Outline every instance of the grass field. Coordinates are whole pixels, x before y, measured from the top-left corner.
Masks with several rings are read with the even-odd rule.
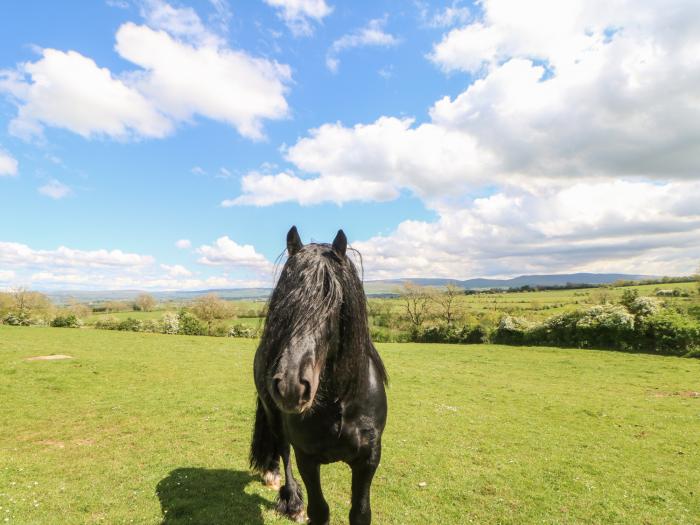
[[[700,524],[700,397],[700,361],[687,359],[597,351],[521,347],[388,344],[378,346],[391,376],[389,420],[384,439],[384,456],[372,489],[375,524],[616,523],[643,524]],[[255,341],[92,330],[0,327],[0,523],[41,524],[266,524],[287,523],[272,512],[273,495],[247,471],[247,453],[254,402],[251,370]],[[349,506],[349,468],[339,463],[321,470],[334,524],[346,523]],[[75,359],[60,361],[25,361],[26,357],[66,353]]]
[[[482,293],[470,295],[459,295],[457,301],[457,310],[461,313],[471,315],[495,314],[497,320],[504,313],[526,317],[531,320],[541,321],[549,317],[563,312],[582,308],[603,302],[619,302],[625,290],[636,290],[640,296],[654,296],[657,289],[676,289],[689,293],[690,297],[664,297],[663,300],[669,304],[683,307],[691,304],[700,305],[700,299],[697,294],[698,284],[694,282],[643,285],[623,287],[607,287],[537,291],[532,292],[492,293]],[[403,312],[405,308],[403,300],[396,298],[390,299],[373,299],[384,303],[392,311],[396,313]]]

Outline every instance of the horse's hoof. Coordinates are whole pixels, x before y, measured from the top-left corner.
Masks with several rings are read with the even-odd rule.
[[[268,471],[263,474],[263,482],[266,487],[279,492],[281,485],[281,479],[280,474],[270,471]]]
[[[297,523],[307,523],[307,518],[306,514],[304,510],[302,510],[297,513],[290,515],[290,519]]]

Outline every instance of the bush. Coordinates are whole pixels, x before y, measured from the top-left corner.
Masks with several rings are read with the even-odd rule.
[[[687,355],[696,355],[700,345],[700,325],[696,321],[673,310],[664,310],[650,316],[642,321],[638,327],[636,345],[638,349],[657,353],[682,356]]]
[[[245,325],[241,324],[234,324],[228,331],[227,336],[232,337],[255,338],[259,336],[259,331],[255,328],[249,327]]]
[[[206,335],[206,327],[200,322],[198,318],[182,309],[178,315],[178,334],[185,335]]]
[[[116,329],[120,331],[132,331],[137,332],[141,330],[142,324],[140,320],[128,317],[130,318],[125,319],[118,323]]]
[[[627,312],[624,307],[616,305],[598,305],[585,310],[576,324],[576,329],[579,346],[591,348],[597,347],[610,348],[619,348],[623,349],[627,347],[632,337],[634,328],[634,316]]]
[[[70,314],[65,316],[57,316],[51,321],[50,326],[54,327],[75,328],[80,328],[82,325],[82,321],[75,316],[77,315]]]
[[[177,334],[179,331],[179,319],[178,315],[171,312],[167,312],[162,316],[161,321],[161,325],[162,333],[167,334]]]
[[[16,313],[8,313],[2,320],[3,324],[14,326],[30,326],[32,323],[30,318],[28,314],[24,313],[14,314]]]
[[[95,329],[111,330],[117,330],[119,325],[120,321],[119,319],[113,316],[105,317],[98,319],[94,324]]]
[[[525,319],[521,318],[504,315],[500,320],[497,327],[492,334],[491,338],[492,342],[499,344],[521,345],[528,342],[528,332],[532,329],[533,325]]]
[[[413,330],[410,335],[413,342],[433,343],[473,344],[483,343],[487,337],[485,329],[480,326],[470,326],[466,325],[460,327],[442,324],[423,327]],[[381,343],[383,339],[374,339]]]
[[[657,299],[653,297],[637,297],[627,306],[630,312],[638,318],[641,318],[658,313],[661,309],[661,305]]]
[[[147,319],[141,321],[140,331],[144,332],[155,333],[161,333],[162,329],[161,325],[159,321],[155,319]]]

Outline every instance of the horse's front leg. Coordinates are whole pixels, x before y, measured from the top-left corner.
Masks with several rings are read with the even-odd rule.
[[[282,447],[282,455],[285,472],[285,484],[280,488],[276,508],[277,512],[284,515],[297,522],[304,523],[306,520],[304,513],[303,493],[300,485],[293,476],[291,459],[290,454],[290,447],[289,443],[284,443]]]
[[[311,525],[327,525],[329,522],[329,508],[322,492],[320,477],[320,464],[307,456],[296,451],[297,466],[307,490],[308,498],[308,504],[307,513],[309,517]]]
[[[352,474],[352,492],[350,516],[350,525],[369,525],[371,521],[370,490],[371,484],[380,459],[381,451],[381,444],[378,443],[372,452],[369,457],[357,460],[351,464]]]

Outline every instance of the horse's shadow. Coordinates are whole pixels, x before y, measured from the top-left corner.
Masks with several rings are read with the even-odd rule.
[[[156,491],[159,498],[163,515],[162,525],[177,525],[186,523],[192,525],[214,525],[235,524],[256,525],[264,523],[262,513],[263,508],[271,508],[272,504],[261,496],[244,492],[246,485],[255,478],[247,472],[221,469],[179,468],[172,471],[157,484]]]

